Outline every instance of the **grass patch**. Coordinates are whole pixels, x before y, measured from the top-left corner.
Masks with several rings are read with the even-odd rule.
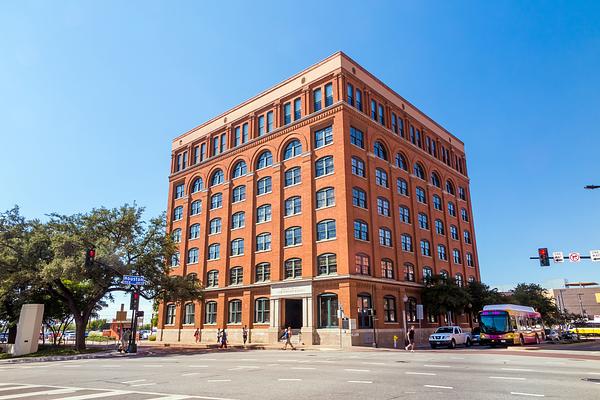
[[[97,342],[114,342],[115,340],[114,338],[105,336],[95,335],[88,335],[90,336],[86,337],[86,341]]]
[[[105,350],[101,348],[90,348],[80,351],[79,351],[72,347],[44,345],[40,345],[37,352],[17,357],[13,357],[9,354],[5,353],[0,353],[0,359],[19,358],[43,357],[52,356],[64,356],[86,354],[95,353]]]

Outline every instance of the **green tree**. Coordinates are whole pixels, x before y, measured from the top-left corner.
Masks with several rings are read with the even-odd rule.
[[[469,283],[466,288],[471,298],[471,302],[472,306],[471,311],[475,314],[479,313],[485,305],[498,304],[504,304],[509,302],[509,298],[498,291],[496,288],[492,289],[487,285],[481,282],[474,281]]]
[[[457,285],[454,281],[439,275],[435,275],[429,279],[421,294],[422,301],[428,312],[439,314],[445,314],[449,312],[456,314],[463,314],[468,307],[471,301],[470,295],[466,289]]]
[[[540,312],[545,323],[551,325],[560,322],[561,318],[560,313],[553,299],[549,296],[544,288],[537,284],[531,283],[530,284],[520,283],[514,289],[511,296],[512,302],[521,305],[533,307],[536,311]]]

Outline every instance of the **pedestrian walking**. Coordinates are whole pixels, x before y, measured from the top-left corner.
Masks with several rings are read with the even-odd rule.
[[[242,332],[243,342],[244,346],[245,346],[248,339],[248,330],[246,325],[244,325]]]
[[[283,350],[286,350],[288,345],[289,344],[292,350],[296,350],[296,349],[291,342],[292,332],[291,327],[288,327],[286,330],[284,335],[286,341]]]
[[[220,348],[227,348],[227,334],[224,328],[221,332],[221,343]]]
[[[200,338],[200,334],[199,329],[196,329],[196,330],[194,334],[195,339],[195,343],[198,343]]]
[[[220,344],[221,342],[221,330],[222,329],[218,328],[217,335],[217,344]]]
[[[407,347],[406,345],[405,350],[409,351],[409,347],[411,352],[414,352],[414,348],[415,344],[414,345],[415,335],[414,326],[411,326],[407,336],[408,342]]]

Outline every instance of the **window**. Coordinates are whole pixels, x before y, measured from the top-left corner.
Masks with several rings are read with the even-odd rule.
[[[239,285],[243,283],[243,268],[241,267],[235,267],[230,269],[230,280],[229,284],[232,285]]]
[[[465,189],[463,187],[459,187],[458,189],[459,197],[462,200],[466,200],[466,196]]]
[[[463,276],[459,273],[458,272],[455,276],[455,281],[457,286],[462,287],[464,286],[464,281]]]
[[[209,221],[209,234],[216,234],[221,233],[222,227],[221,222],[221,218],[215,218]]]
[[[198,224],[192,224],[190,227],[190,235],[189,239],[196,239],[199,237],[200,231],[200,225]]]
[[[428,218],[426,214],[422,213],[419,213],[418,215],[418,219],[419,227],[422,229],[424,229],[428,230],[429,228]]]
[[[384,322],[397,322],[396,315],[396,302],[395,297],[391,296],[384,296]]]
[[[395,159],[396,166],[401,169],[407,171],[407,164],[406,159],[401,153],[397,153]]]
[[[454,187],[454,186],[451,181],[447,180],[446,183],[446,190],[449,194],[453,195],[455,194]]]
[[[206,151],[207,145],[206,143],[202,143],[200,147],[200,160],[203,161],[206,157]]]
[[[246,196],[246,187],[245,185],[241,185],[234,188],[232,192],[232,202],[235,203],[245,200]]]
[[[436,172],[432,172],[431,177],[431,183],[436,187],[440,188],[441,186],[440,179]]]
[[[385,228],[379,228],[379,241],[380,245],[390,247],[392,246],[391,232],[389,229]]]
[[[455,240],[459,240],[457,227],[453,225],[451,225],[450,228],[450,234],[452,239]]]
[[[397,181],[397,190],[398,194],[406,196],[408,196],[408,184],[404,179],[400,178],[398,178]]]
[[[378,214],[384,216],[389,217],[390,215],[390,204],[388,200],[384,198],[378,196],[377,201],[377,208]]]
[[[175,207],[173,211],[173,218],[175,221],[180,220],[182,219],[183,215],[183,207],[181,206],[177,206],[179,207]]]
[[[258,282],[262,282],[269,281],[270,279],[270,264],[268,263],[261,263],[256,266],[255,271],[255,281]]]
[[[258,170],[272,165],[273,161],[272,155],[270,151],[263,151],[258,158],[256,168]]]
[[[423,239],[420,243],[421,250],[421,254],[425,256],[431,256],[430,244],[428,240]]]
[[[241,133],[241,127],[237,126],[239,127],[235,127],[234,132],[234,147],[235,147],[239,146],[242,142]]]
[[[273,129],[273,111],[269,111],[266,115],[267,119],[267,125],[266,129],[267,133],[271,132]]]
[[[302,213],[301,212],[301,198],[298,196],[294,196],[296,197],[292,197],[285,200],[285,216],[290,216],[298,214]]]
[[[172,267],[176,267],[180,265],[180,254],[178,253],[176,253],[171,256],[171,265]]]
[[[438,253],[438,258],[443,261],[447,261],[447,257],[446,250],[445,246],[441,244],[440,243],[437,247]]]
[[[387,173],[383,170],[379,168],[377,168],[375,172],[375,180],[376,184],[383,187],[388,188],[388,178]]]
[[[397,119],[396,114],[392,112],[391,115],[391,130],[395,133],[397,133]]]
[[[209,260],[215,260],[220,258],[220,244],[210,244],[208,250],[209,250],[208,259]]]
[[[377,104],[375,100],[371,100],[371,118],[374,120],[378,119],[377,118],[377,108],[376,110]]]
[[[284,275],[286,279],[298,278],[302,276],[302,263],[301,259],[297,258],[293,258],[285,261],[284,266]]]
[[[456,211],[454,203],[450,202],[448,202],[448,211],[449,215],[456,217]]]
[[[173,325],[175,321],[176,306],[173,304],[169,304],[166,308],[166,319],[165,324],[169,325]]]
[[[198,262],[198,248],[192,248],[188,250],[188,258],[187,263],[190,264],[194,264]]]
[[[363,111],[362,104],[362,92],[358,89],[356,89],[356,108],[360,111],[362,112]]]
[[[195,305],[192,303],[186,303],[184,307],[184,324],[191,325],[189,324],[194,324],[195,314]]]
[[[473,258],[472,254],[467,252],[466,255],[466,263],[468,267],[474,267]]]
[[[405,281],[414,282],[415,280],[415,269],[413,265],[409,263],[405,263],[404,266],[404,277]]]
[[[360,148],[364,149],[364,133],[361,131],[351,126],[350,129],[350,143]]]
[[[352,106],[354,106],[354,89],[353,85],[349,84],[347,84],[347,103],[351,105]]]
[[[319,275],[324,275],[333,274],[337,273],[337,263],[336,254],[331,253],[328,253],[317,256],[318,272]]]
[[[466,230],[463,232],[464,242],[467,244],[471,244],[471,239],[470,232]]]
[[[301,100],[302,99],[298,98],[294,100],[294,120],[297,120],[301,118],[302,111],[301,108]]]
[[[369,258],[367,255],[363,254],[357,254],[355,257],[355,263],[356,273],[359,274],[366,275],[370,275],[370,265]]]
[[[206,303],[205,316],[205,324],[216,324],[217,314],[217,304],[215,301],[211,301]]]
[[[203,182],[202,178],[197,178],[193,181],[192,188],[192,193],[195,193],[203,189]]]
[[[207,274],[207,287],[217,287],[218,285],[218,280],[219,274],[218,270],[209,270]]]
[[[448,280],[448,276],[449,276],[448,272],[444,270],[441,270],[440,272],[440,276],[443,281],[447,281]]]
[[[322,106],[322,92],[320,88],[318,88],[313,91],[313,106],[314,112],[321,110]]]
[[[259,137],[265,134],[265,119],[264,115],[262,115],[258,117],[258,135]]]
[[[256,236],[256,251],[267,251],[271,250],[271,234],[269,233],[264,233]]]
[[[410,235],[406,234],[402,234],[401,237],[401,247],[403,251],[408,252],[412,252],[413,250],[412,243],[412,239]]]
[[[333,328],[338,327],[338,318],[337,314],[338,308],[338,300],[337,295],[333,294],[322,294],[318,297],[319,309],[319,328]]]
[[[336,225],[334,220],[324,220],[317,223],[317,241],[321,240],[336,239]]]
[[[407,322],[417,322],[417,302],[415,298],[411,297],[408,298],[406,309],[407,311]]]
[[[221,184],[224,182],[224,174],[222,170],[218,169],[213,174],[211,180],[211,187],[216,185]]]
[[[235,164],[234,168],[232,178],[233,179],[240,177],[246,174],[247,172],[247,166],[245,162],[243,161],[239,161]]]
[[[436,210],[442,210],[441,198],[437,195],[433,195],[433,205]]]
[[[470,284],[475,282],[475,277],[473,276],[469,276],[468,279],[468,283]]]
[[[435,222],[435,229],[436,233],[440,235],[444,235],[445,233],[444,226],[443,222],[439,219],[436,219]]]
[[[284,125],[290,124],[292,119],[291,110],[291,104],[292,103],[288,102],[284,104],[283,109],[283,113]]]
[[[353,205],[359,207],[367,209],[366,196],[366,192],[365,192],[361,189],[354,187],[352,190],[352,195]]]
[[[265,177],[257,181],[257,195],[261,195],[269,193],[272,191],[272,180],[270,176],[269,177]]]
[[[367,241],[369,240],[368,231],[368,227],[367,223],[361,220],[355,220],[354,223],[354,238],[360,240]]]
[[[335,198],[334,189],[330,187],[317,191],[316,196],[316,207],[317,209],[335,205]]]
[[[215,156],[219,154],[219,137],[217,136],[212,138],[212,156]]]
[[[228,323],[231,324],[241,324],[242,304],[241,300],[232,300],[230,301],[229,302],[229,310]]]
[[[226,141],[227,143],[226,135],[224,134],[222,134],[220,138],[220,153],[223,153],[226,149]]]
[[[379,122],[380,124],[385,126],[385,118],[384,109],[382,104],[378,104],[378,112]]]
[[[231,241],[231,254],[232,256],[236,256],[243,255],[244,253],[244,239],[238,238],[240,239],[235,239]]]
[[[417,201],[421,203],[426,204],[426,197],[424,188],[418,187],[416,189],[416,197]]]
[[[408,207],[404,206],[400,206],[399,209],[399,213],[400,221],[405,223],[410,224],[410,211]]]
[[[302,239],[301,228],[299,227],[292,227],[285,230],[285,246],[290,246],[299,245],[302,243]]]
[[[315,141],[315,148],[319,148],[332,143],[333,141],[333,134],[332,127],[330,126],[316,131],[315,131],[314,135]]]
[[[184,197],[185,192],[184,189],[184,184],[180,184],[175,186],[175,199],[178,199]]]
[[[387,161],[388,159],[387,152],[385,148],[381,142],[377,141],[374,144],[374,154],[379,158]]]
[[[255,315],[254,322],[261,324],[270,323],[270,303],[268,298],[259,298],[255,300]]]
[[[222,195],[221,193],[217,193],[211,196],[211,205],[210,209],[217,209],[222,207]]]
[[[298,156],[302,153],[302,146],[299,140],[295,139],[291,141],[290,141],[286,147],[285,146],[284,155],[284,160],[285,160]]]
[[[332,105],[333,103],[333,87],[331,83],[325,85],[325,106],[327,107]]]
[[[457,249],[453,249],[452,253],[453,257],[453,262],[456,264],[460,264],[462,263],[460,251]]]
[[[328,175],[333,173],[334,171],[333,156],[325,156],[325,157],[318,159],[315,163],[315,173],[316,177],[318,177]]]
[[[423,168],[419,163],[415,163],[414,166],[414,175],[418,178],[422,180],[425,180],[425,173]]]
[[[351,170],[352,174],[362,177],[365,177],[365,165],[363,161],[359,158],[355,157],[352,157],[351,162]]]
[[[173,230],[171,233],[171,238],[174,243],[178,243],[181,242],[181,229],[178,228],[178,229]]]
[[[200,200],[196,200],[191,203],[190,209],[190,213],[192,216],[200,213],[202,208],[201,205],[202,204]]]
[[[423,282],[426,283],[430,282],[433,276],[433,272],[431,268],[429,267],[424,267],[423,270]]]
[[[301,183],[301,171],[300,167],[295,167],[285,171],[284,182],[284,187],[286,187],[294,185]]]
[[[371,313],[372,309],[371,296],[365,293],[362,293],[357,296],[358,320],[358,328],[372,328],[372,324]]]
[[[467,211],[465,208],[461,208],[461,217],[463,221],[468,222],[469,222],[469,219]]]
[[[259,206],[257,209],[257,223],[268,222],[266,221],[271,221],[271,215],[272,217],[271,209],[271,205],[269,204],[264,204],[266,205]]]
[[[244,123],[242,126],[242,143],[246,143],[248,140],[248,123]]]
[[[382,259],[381,261],[381,265],[382,277],[392,279],[394,279],[394,272],[393,263],[391,260],[387,259]]]

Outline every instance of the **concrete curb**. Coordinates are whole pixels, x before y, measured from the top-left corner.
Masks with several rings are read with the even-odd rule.
[[[19,357],[10,359],[0,360],[0,365],[5,364],[28,363],[38,362],[61,361],[79,360],[88,359],[122,357],[132,357],[144,355],[144,352],[140,352],[133,354],[121,354],[114,350],[104,351],[94,353],[73,355],[59,356],[31,357]]]

